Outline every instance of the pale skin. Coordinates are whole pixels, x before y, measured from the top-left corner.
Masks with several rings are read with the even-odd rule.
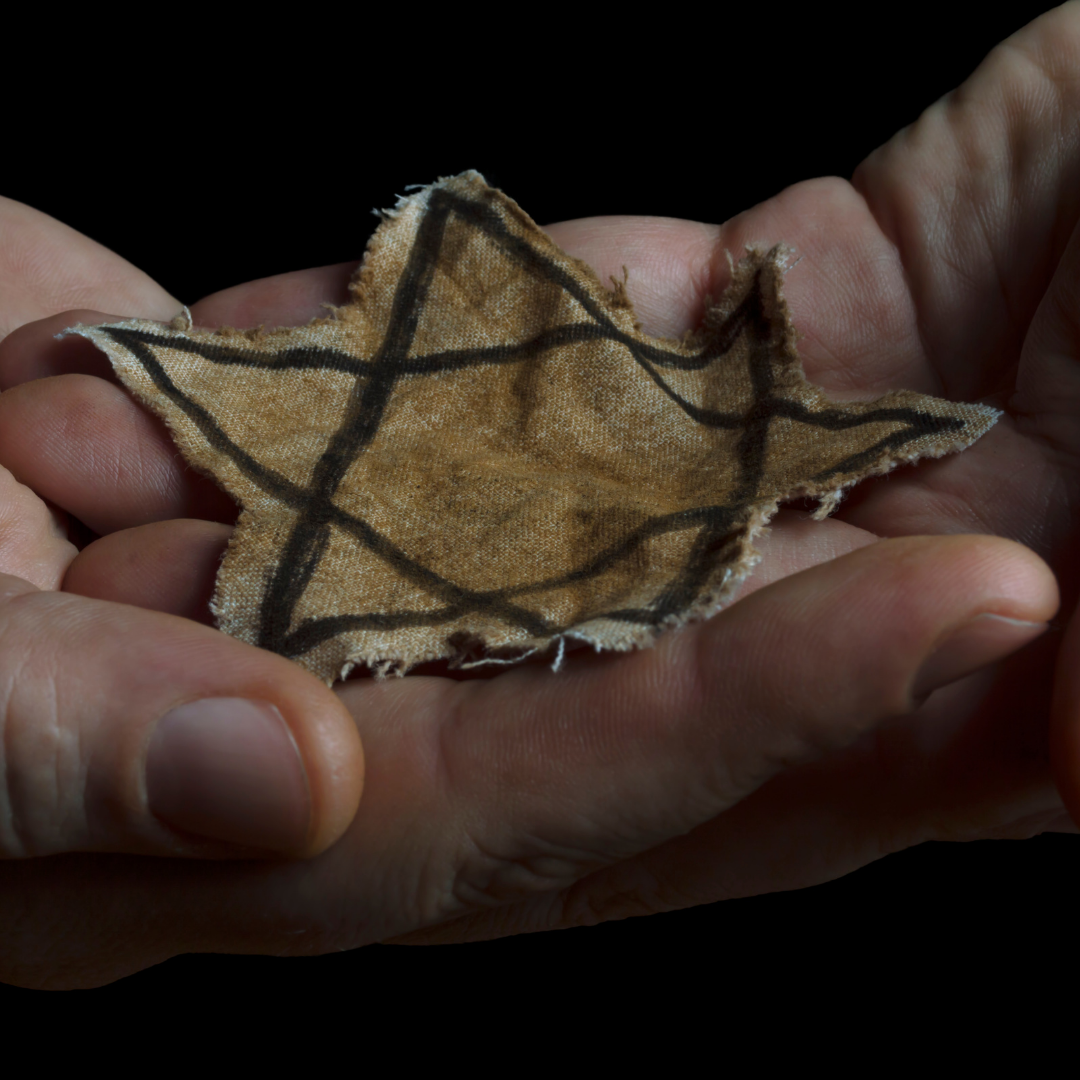
[[[1027,837],[1080,819],[1080,624],[1076,617],[1080,487],[1080,2],[1050,12],[995,50],[968,82],[868,159],[849,182],[831,177],[801,183],[720,226],[653,218],[599,218],[550,226],[555,241],[608,277],[630,267],[629,294],[648,333],[682,334],[725,285],[728,252],[752,241],[787,241],[803,258],[785,280],[807,376],[837,398],[900,387],[999,406],[1007,415],[969,451],[864,485],[825,523],[785,510],[760,545],[765,557],[736,603],[716,617],[627,656],[575,655],[558,676],[539,663],[466,682],[428,673],[380,683],[360,678],[330,691],[295,665],[214,631],[205,605],[236,508],[213,484],[186,469],[161,425],[132,401],[88,343],[52,336],[75,322],[173,318],[181,305],[134,267],[57,222],[13,201],[0,208],[0,741],[5,757],[0,777],[0,979],[34,987],[97,986],[186,951],[311,954],[387,940],[460,941],[583,924],[820,883],[923,840]],[[302,757],[311,802],[302,840],[276,845],[277,857],[176,830],[149,810],[143,773],[155,724],[172,706],[206,698],[247,698],[277,705]],[[344,300],[350,265],[239,285],[191,307],[198,325],[297,324]],[[102,537],[79,552],[63,531],[66,511]]]

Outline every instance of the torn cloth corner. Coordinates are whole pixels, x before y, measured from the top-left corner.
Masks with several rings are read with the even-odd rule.
[[[400,200],[374,234],[345,306],[305,326],[264,332],[196,331],[186,319],[73,328],[107,353],[124,385],[166,422],[187,461],[218,479],[243,509],[218,577],[212,608],[222,631],[295,660],[329,683],[361,663],[385,673],[432,659],[511,661],[570,637],[620,651],[649,641],[663,629],[712,614],[729,598],[755,561],[751,540],[785,498],[816,495],[830,509],[848,486],[897,464],[964,449],[995,423],[996,411],[898,390],[870,403],[835,405],[804,379],[782,290],[783,250],[751,250],[697,334],[681,342],[641,334],[623,290],[607,291],[590,268],[562,252],[515,203],[474,173],[465,173]]]

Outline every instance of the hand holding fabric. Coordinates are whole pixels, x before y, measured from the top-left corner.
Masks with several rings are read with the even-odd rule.
[[[973,450],[873,485],[822,524],[793,511],[780,516],[756,576],[730,610],[633,655],[574,657],[560,676],[536,664],[477,681],[418,674],[399,681],[352,680],[332,695],[294,665],[198,626],[232,511],[213,486],[183,468],[167,436],[111,379],[94,352],[51,337],[69,324],[116,318],[83,310],[28,323],[59,309],[47,300],[0,347],[0,463],[37,495],[77,517],[101,537],[75,556],[22,488],[17,520],[39,515],[36,547],[64,578],[62,594],[17,583],[1,614],[0,667],[7,688],[5,745],[28,748],[5,772],[20,781],[4,796],[20,842],[6,854],[71,853],[0,864],[4,925],[24,928],[4,949],[3,978],[30,985],[95,985],[185,951],[312,953],[396,937],[416,941],[459,940],[583,923],[820,882],[920,840],[1027,834],[1070,826],[1050,778],[1046,729],[1057,637],[1050,633],[1010,661],[985,669],[1036,637],[1059,603],[1052,566],[1070,612],[1075,600],[1076,326],[1080,285],[1080,145],[1071,126],[1080,91],[1065,75],[1080,56],[1079,5],[1065,5],[996,50],[957,98],[944,100],[864,164],[853,181],[810,180],[718,228],[656,219],[600,219],[552,227],[556,242],[607,276],[631,266],[630,293],[649,333],[679,335],[724,285],[727,251],[757,239],[787,240],[805,256],[786,281],[808,377],[835,397],[901,387],[1004,407],[1008,414]],[[158,716],[205,695],[273,702],[300,750],[315,811],[307,844],[263,845],[317,858],[273,863],[221,859],[228,851],[153,813],[141,780]],[[192,308],[200,325],[298,324],[342,297],[350,266],[242,285]],[[141,303],[99,292],[64,304],[166,319],[179,307],[128,267],[119,275]],[[69,784],[60,825],[35,832],[57,790],[40,784],[65,746],[78,746]],[[1066,682],[1058,697],[1062,787],[1069,799],[1076,696]],[[359,812],[348,822],[361,783],[359,745],[348,741],[341,702],[363,741],[368,771]],[[116,929],[135,905],[157,913],[116,947]],[[115,859],[116,851],[208,858]],[[972,169],[972,160],[1020,162],[1015,168]],[[12,548],[10,574],[34,561]],[[81,816],[98,828],[65,828]]]

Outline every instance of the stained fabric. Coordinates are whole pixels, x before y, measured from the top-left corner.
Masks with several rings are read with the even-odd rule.
[[[214,477],[243,508],[218,576],[212,609],[223,632],[293,659],[330,683],[361,662],[384,674],[442,657],[457,663],[512,660],[575,639],[613,650],[646,644],[664,629],[713,614],[734,592],[756,559],[751,540],[786,498],[816,496],[826,514],[846,487],[896,465],[965,448],[990,428],[997,411],[896,390],[872,402],[834,404],[803,378],[782,286],[786,251],[751,249],[698,332],[682,340],[655,339],[640,332],[623,286],[606,289],[587,265],[564,254],[513,201],[470,171],[401,199],[374,234],[346,305],[301,328],[207,331],[137,320],[74,330],[105,351],[126,388],[164,420],[187,461]]]

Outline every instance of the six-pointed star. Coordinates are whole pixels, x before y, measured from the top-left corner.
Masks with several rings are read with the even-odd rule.
[[[804,380],[782,292],[783,250],[754,250],[737,268],[732,285],[695,336],[676,342],[642,335],[623,289],[606,290],[588,267],[564,254],[509,198],[468,172],[401,200],[376,231],[346,306],[306,326],[269,332],[205,331],[140,321],[74,329],[107,352],[126,387],[165,420],[188,461],[214,476],[242,505],[242,516],[218,576],[213,608],[222,631],[293,658],[330,683],[359,662],[398,672],[428,658],[516,658],[570,636],[616,650],[647,642],[662,628],[711,614],[731,595],[754,561],[751,539],[784,499],[810,494],[833,506],[837,491],[899,463],[964,448],[994,424],[996,411],[896,390],[870,403],[834,405]]]

